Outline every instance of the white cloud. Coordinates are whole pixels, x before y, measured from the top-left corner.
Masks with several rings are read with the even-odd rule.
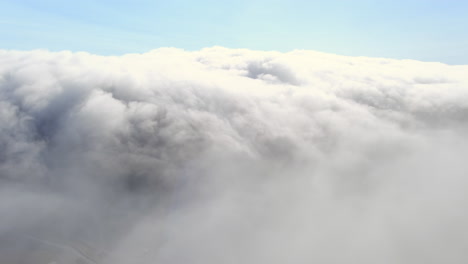
[[[103,263],[465,263],[468,259],[467,214],[463,208],[468,201],[465,157],[468,153],[468,66],[449,66],[445,64],[358,57],[347,57],[300,50],[286,53],[237,50],[216,47],[194,52],[172,49],[158,49],[145,54],[131,54],[119,57],[104,57],[83,53],[35,51],[0,51],[0,215],[0,246],[13,238],[18,244],[8,250],[0,250],[0,259],[18,258],[22,261],[41,258],[24,250],[31,244],[44,251],[42,258],[61,258],[66,261],[83,256],[52,246],[63,245],[67,248],[87,247],[85,254]]]

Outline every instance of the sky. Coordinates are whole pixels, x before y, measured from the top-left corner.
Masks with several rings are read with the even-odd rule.
[[[26,50],[36,49],[84,51],[104,55],[118,55],[128,53],[140,53],[161,47],[173,47],[189,50],[198,50],[205,47],[219,46],[260,50],[275,50],[284,52],[299,49],[313,50],[342,55],[380,57],[444,62],[450,64],[468,64],[468,1],[458,0],[350,0],[346,1],[258,0],[217,1],[211,0],[186,1],[182,0],[162,1],[136,0],[132,1],[116,0],[84,0],[80,1],[38,0],[0,0],[0,48]]]

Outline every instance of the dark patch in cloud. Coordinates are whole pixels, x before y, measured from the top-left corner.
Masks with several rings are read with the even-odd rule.
[[[268,61],[260,62],[252,62],[248,64],[247,69],[247,77],[254,79],[260,79],[268,82],[284,84],[296,85],[296,86],[300,85],[300,81],[296,77],[293,72],[286,67],[286,66],[269,62]]]

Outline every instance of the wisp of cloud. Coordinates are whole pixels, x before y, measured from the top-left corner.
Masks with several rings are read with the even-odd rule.
[[[243,50],[214,47],[192,52],[169,48],[158,49],[147,53],[105,57],[84,53],[36,51],[0,51],[0,263],[15,263],[190,264],[377,263],[468,263],[468,162],[468,67],[414,61],[342,56],[300,50],[286,53]]]

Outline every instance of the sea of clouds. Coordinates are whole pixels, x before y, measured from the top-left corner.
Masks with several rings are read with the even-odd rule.
[[[468,67],[406,60],[341,56],[301,50],[284,53],[243,50],[214,47],[192,52],[170,48],[158,49],[147,53],[118,56],[99,56],[86,53],[0,50],[0,263],[12,263],[199,264],[222,264],[399,263],[468,263]]]

